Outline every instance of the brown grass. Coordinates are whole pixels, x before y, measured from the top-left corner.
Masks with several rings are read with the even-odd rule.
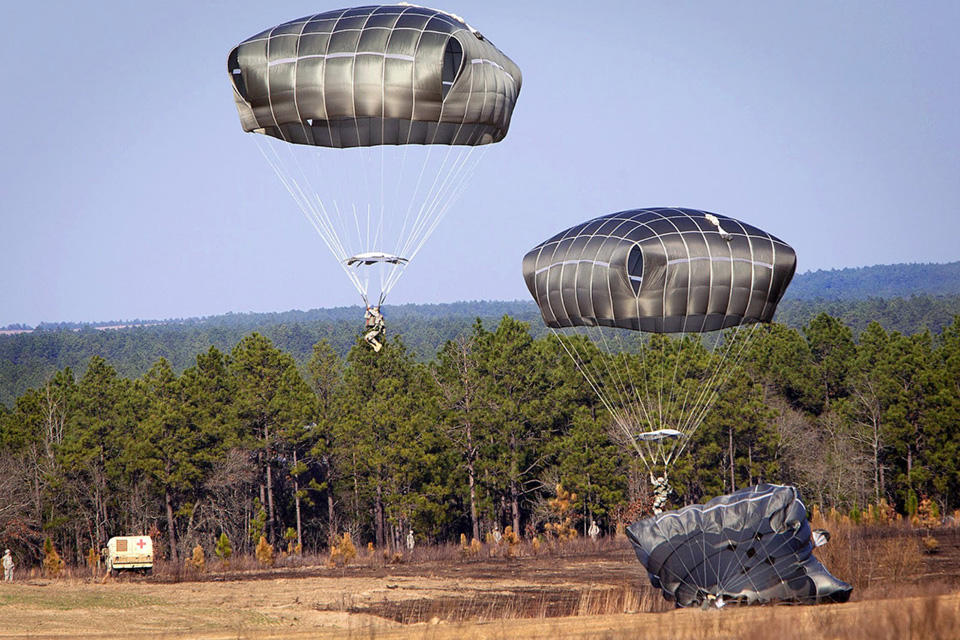
[[[127,635],[151,638],[160,629],[166,637],[228,637],[377,638],[381,640],[503,638],[558,640],[565,638],[652,639],[740,638],[885,640],[895,638],[960,638],[960,537],[956,529],[938,528],[935,532],[942,545],[938,554],[924,554],[919,546],[926,532],[902,521],[860,526],[836,514],[818,514],[813,525],[832,531],[831,543],[817,551],[831,572],[855,584],[854,601],[845,605],[745,607],[726,607],[720,611],[676,610],[650,585],[624,539],[570,540],[559,553],[545,544],[535,555],[532,541],[524,540],[515,545],[516,557],[490,556],[485,544],[481,554],[464,554],[462,544],[419,546],[411,553],[403,551],[401,564],[387,564],[397,551],[361,547],[350,566],[327,568],[328,555],[278,555],[275,568],[263,569],[254,557],[234,557],[227,572],[215,561],[208,562],[206,574],[160,562],[152,579],[128,574],[117,580],[90,581],[88,569],[67,567],[79,579],[26,581],[0,589],[0,606],[11,606],[5,625],[14,624],[21,637],[37,632],[63,637],[92,636],[130,623],[129,610],[136,604],[139,615]]]
[[[826,529],[831,532],[831,540],[827,545],[817,549],[817,555],[830,572],[854,586],[854,597],[861,596],[872,588],[899,585],[922,575],[924,564],[920,533],[904,521],[895,521],[885,525],[857,525],[849,518],[834,512],[823,513],[815,510],[811,519],[811,527]]]

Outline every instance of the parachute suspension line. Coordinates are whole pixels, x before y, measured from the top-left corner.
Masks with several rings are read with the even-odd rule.
[[[277,147],[280,143],[275,144],[268,138],[265,146],[258,135],[255,139],[261,153],[300,208],[308,220],[337,259],[348,278],[361,295],[366,297],[366,288],[357,275],[347,268],[344,261],[349,257],[337,233],[331,216],[320,198],[308,195],[303,186],[311,187],[295,155],[292,163],[300,169],[303,179],[299,181],[278,153]]]
[[[483,149],[472,164],[468,164],[476,148],[471,146],[460,150],[459,154],[452,166],[443,174],[443,180],[438,188],[434,192],[431,202],[425,206],[427,210],[418,227],[422,232],[411,234],[411,239],[420,238],[416,245],[408,245],[404,247],[404,251],[410,251],[411,259],[419,250],[425,241],[437,227],[448,210],[459,198],[487,150]],[[464,167],[468,167],[465,173]]]
[[[696,333],[696,342],[691,344],[691,339],[687,332],[683,332],[677,346],[674,379],[674,388],[676,388],[680,362],[685,357],[688,361],[683,378],[679,383],[683,394],[683,401],[678,411],[675,406],[671,413],[677,420],[676,428],[688,436],[686,440],[696,431],[700,421],[692,422],[692,418],[704,402],[706,396],[712,393],[715,373],[719,370],[719,364],[713,368],[714,355],[703,343],[700,333]],[[665,455],[665,464],[669,465],[674,460],[677,450],[681,443],[674,439]],[[706,371],[712,375],[705,381],[702,379],[701,368],[697,359],[702,356],[707,359]],[[697,388],[694,394],[694,398],[688,409],[688,401],[690,397],[693,380],[698,380]],[[684,354],[685,349],[691,353]],[[692,373],[694,378],[689,378]]]
[[[380,209],[378,234],[385,240],[386,236],[386,231],[384,227],[386,216],[386,183],[385,178],[386,168],[386,152],[385,145],[380,145],[379,152],[380,150],[380,190],[379,188]],[[380,282],[380,297],[382,302],[387,270],[384,266],[388,263],[380,263],[378,271]],[[381,140],[383,140],[385,129],[385,120],[381,117]],[[398,182],[403,178],[399,174],[397,177]],[[393,255],[402,255],[396,253]]]
[[[637,402],[644,406],[651,404],[654,396],[651,390],[650,369],[647,362],[648,360],[647,355],[652,349],[649,344],[652,339],[641,335],[638,352],[640,364],[640,370],[639,374],[643,384],[643,391],[637,390]],[[658,407],[647,407],[648,419],[648,428],[652,428],[656,423],[653,413],[655,409],[660,416],[661,413]]]
[[[314,206],[313,199],[304,191],[304,184],[310,185],[306,179],[298,180],[296,176],[292,174],[289,167],[280,156],[276,146],[268,139],[265,147],[258,136],[255,139],[262,154],[290,194],[300,207],[302,211],[324,240],[328,242],[328,248],[338,256],[342,255],[346,257],[345,250],[330,225],[322,201],[317,202],[318,207]],[[273,154],[272,158],[267,152],[268,147]],[[295,157],[292,164],[298,164]]]
[[[474,153],[474,147],[468,146],[455,150],[448,148],[443,156],[435,149],[438,145],[411,145],[392,147],[328,150],[289,144],[264,136],[255,136],[259,150],[339,263],[361,296],[369,296],[370,267],[378,271],[381,293],[386,295],[400,279],[406,262],[417,254],[464,191],[486,152]],[[398,207],[390,202],[390,196],[409,195],[409,185],[403,185],[402,173],[409,168],[409,159],[416,155],[408,150],[411,146],[423,151],[414,194]],[[398,264],[385,261],[362,268],[347,268],[346,259],[365,251],[385,252],[406,259]],[[354,184],[353,193],[360,184],[364,193],[350,198],[344,173],[352,166],[355,170],[348,176]],[[399,216],[388,217],[397,210],[405,210],[407,215],[399,238],[396,233]],[[297,152],[310,154],[315,169],[308,171]],[[400,173],[391,185],[390,173],[397,174],[395,158],[399,159]],[[394,238],[396,246],[384,246],[384,240]],[[323,185],[312,185],[311,175]],[[444,160],[438,172],[435,160]]]
[[[427,239],[431,236],[452,206],[457,202],[469,183],[486,152],[485,148],[469,163],[475,152],[475,147],[468,147],[461,151],[456,164],[451,168],[429,206],[430,207],[423,219],[424,223],[418,233],[411,235],[411,240],[419,238],[415,244],[409,244],[404,247],[405,253],[412,259],[424,245]]]
[[[684,352],[687,347],[687,334],[684,330],[676,341],[664,340],[664,343],[673,342],[669,346],[668,355],[672,356],[673,360],[673,372],[672,385],[667,400],[665,412],[667,419],[667,424],[672,426],[675,416],[682,416],[684,412],[677,413],[677,403],[678,389],[682,392],[683,383],[689,370],[685,368],[683,380],[679,379],[680,367],[680,362],[684,359]],[[678,381],[682,386],[678,388]]]
[[[656,464],[660,448],[658,444],[638,439],[639,432],[647,431],[654,424],[649,403],[638,390],[630,370],[631,366],[628,347],[621,338],[624,334],[620,332],[615,333],[617,346],[615,354],[611,348],[606,338],[607,332],[599,327],[594,331],[603,339],[604,351],[608,354],[613,354],[604,357],[604,362],[608,363],[611,359],[619,358],[623,363],[622,367],[613,366],[608,372],[615,385],[621,403],[638,432],[631,434],[631,439],[634,443],[635,448],[643,446],[650,461],[644,461],[648,471],[652,473],[653,465]],[[647,424],[647,428],[640,427]]]
[[[471,146],[461,147],[453,162],[449,163],[452,147],[446,153],[442,164],[418,209],[410,222],[410,210],[404,221],[404,227],[400,237],[397,254],[413,261],[450,209],[459,199],[486,153],[485,149],[474,158],[474,162],[468,163],[474,153],[475,148]],[[401,270],[395,270],[383,288],[389,292],[400,278]]]
[[[613,383],[616,394],[627,415],[628,422],[625,422],[623,428],[627,430],[635,449],[644,451],[646,455],[641,456],[648,471],[652,473],[658,457],[658,444],[638,439],[639,433],[649,429],[642,426],[654,424],[649,404],[636,389],[636,384],[632,380],[629,351],[622,339],[623,333],[615,331],[616,351],[612,348],[611,342],[607,340],[607,331],[598,327],[593,330],[602,340],[604,352],[603,361],[608,367],[608,377]],[[609,363],[618,358],[623,365],[610,368]],[[628,431],[632,425],[634,431]]]
[[[637,434],[631,427],[639,424],[650,416],[644,417],[647,407],[641,402],[630,402],[633,394],[624,380],[625,374],[617,364],[618,359],[623,366],[628,364],[625,354],[614,351],[607,339],[605,332],[597,328],[591,336],[589,329],[584,328],[585,333],[575,334],[583,338],[584,343],[602,346],[595,358],[589,358],[584,346],[582,352],[576,348],[577,341],[570,339],[555,329],[552,330],[576,366],[612,417],[617,427],[635,450],[648,472],[652,471],[656,456],[650,442],[637,440]],[[609,389],[603,382],[604,378],[610,382]],[[623,344],[618,340],[619,351],[622,351]]]
[[[708,384],[709,392],[698,405],[699,411],[689,419],[689,427],[691,435],[705,419],[719,398],[721,390],[725,387],[734,375],[738,374],[757,334],[758,323],[752,323],[746,330],[741,324],[736,327],[731,338],[726,340],[719,360],[713,367],[713,376]],[[685,442],[677,443],[676,457],[682,454],[689,438]],[[741,337],[742,332],[747,335]]]
[[[437,172],[428,193],[428,197],[424,200],[412,224],[409,235],[405,239],[403,231],[399,236],[405,240],[400,244],[401,250],[400,255],[412,260],[436,228],[450,207],[460,196],[466,185],[466,181],[475,171],[479,159],[471,167],[466,176],[457,183],[456,179],[473,152],[473,145],[469,145],[465,154],[462,148],[451,169],[445,170],[454,145],[450,144],[441,165],[441,170]],[[438,122],[430,145],[431,151],[441,128],[440,124],[444,123],[444,110],[448,104],[442,100]],[[464,109],[461,121],[452,139],[453,143],[458,140],[466,121],[468,109]],[[389,292],[401,275],[398,271],[391,274],[394,278],[385,286]],[[409,208],[402,229],[406,230],[411,210]],[[454,177],[454,186],[451,190],[447,188],[450,177]],[[483,99],[486,102],[486,76],[484,76]],[[423,178],[422,169],[417,182],[417,191]],[[467,108],[473,95],[472,90],[467,97]],[[436,187],[441,175],[445,176],[440,186]]]
[[[577,349],[575,342],[552,327],[552,332],[589,385],[594,391],[601,402],[614,419],[615,423],[622,429],[627,437],[636,448],[635,441],[626,425],[626,420],[622,415],[619,408],[611,402],[607,395],[603,391],[603,386],[597,372],[589,370],[586,364],[586,353],[581,354]],[[643,459],[643,451],[637,448],[639,456]]]
[[[686,437],[690,435],[681,427],[683,422],[675,417],[675,400],[681,351],[684,344],[683,340],[672,340],[665,335],[658,335],[645,340],[641,339],[639,351],[641,366],[640,376],[643,382],[643,390],[637,392],[639,406],[655,405],[646,409],[648,429],[673,428],[679,431]],[[672,445],[662,440],[650,444],[656,451],[654,458],[662,467],[663,478],[660,505],[664,503],[669,492],[668,475],[671,459],[667,451],[676,446],[676,440],[671,439]],[[666,373],[671,353],[674,359],[674,368],[672,379],[668,379]],[[653,340],[660,342],[659,351],[649,344]],[[655,377],[656,387],[651,390],[651,377]],[[664,386],[668,383],[672,385],[665,391]],[[650,376],[652,368],[654,376]]]
[[[692,435],[698,428],[709,412],[718,396],[717,389],[717,379],[723,370],[724,356],[717,360],[716,349],[707,353],[709,377],[701,383],[689,413],[681,412],[682,423],[679,428],[685,433]],[[686,443],[674,442],[668,455],[671,461],[681,453]]]

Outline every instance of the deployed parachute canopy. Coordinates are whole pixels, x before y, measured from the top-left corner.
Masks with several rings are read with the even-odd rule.
[[[732,601],[747,604],[761,604],[780,601],[808,604],[848,601],[852,586],[836,578],[813,556],[814,543],[826,539],[823,531],[812,532],[798,491],[795,487],[763,484],[713,499],[702,505],[692,505],[676,511],[670,511],[639,521],[628,527],[627,532],[639,560],[647,570],[652,584],[679,607],[700,606],[710,602],[719,607]]]
[[[379,145],[427,144],[478,145],[499,141],[506,135],[521,82],[520,69],[493,45],[456,16],[437,10],[407,4],[368,6],[331,11],[284,23],[249,38],[230,51],[227,65],[233,82],[235,100],[244,131],[264,134],[292,143],[339,148]]]
[[[604,216],[570,228],[532,249],[523,260],[523,273],[527,286],[541,310],[545,324],[554,328],[597,325],[660,333],[705,332],[770,320],[795,271],[797,258],[793,249],[779,239],[745,223],[730,218],[693,209],[655,208],[626,211]]]
[[[796,268],[796,254],[789,245],[762,230],[729,217],[688,208],[646,208],[619,212],[587,221],[558,234],[529,251],[522,262],[525,281],[544,318],[608,410],[628,446],[633,446],[650,472],[664,478],[663,493],[669,468],[687,445],[691,436],[706,416],[747,351],[756,324],[770,322]],[[709,346],[700,334],[730,328],[730,332]],[[639,337],[637,331],[664,335]],[[740,327],[750,327],[742,337]]]
[[[347,268],[358,263],[379,271],[381,302],[465,187],[480,158],[471,156],[475,148],[497,142],[506,137],[522,81],[520,69],[488,40],[454,14],[404,3],[338,9],[277,25],[243,41],[228,54],[228,71],[242,128],[255,134],[264,156],[319,233],[365,301],[370,297],[368,273]],[[353,260],[373,253],[405,257],[397,260]]]

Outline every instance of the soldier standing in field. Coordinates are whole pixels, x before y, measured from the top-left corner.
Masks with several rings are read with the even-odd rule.
[[[15,566],[10,549],[6,549],[2,562],[4,573],[4,581],[13,581],[13,573]]]

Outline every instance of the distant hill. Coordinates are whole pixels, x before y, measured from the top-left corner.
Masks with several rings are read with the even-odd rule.
[[[864,300],[871,298],[907,298],[912,296],[926,294],[935,296],[960,295],[960,261],[942,264],[931,263],[882,265],[824,271],[808,272],[796,275],[785,296],[785,300],[827,300],[831,301]]]
[[[78,376],[94,354],[106,358],[122,377],[139,377],[162,356],[179,372],[193,364],[197,355],[212,346],[227,352],[244,336],[257,330],[293,356],[302,365],[309,359],[314,343],[325,338],[340,354],[347,354],[363,326],[359,306],[305,311],[236,314],[176,320],[138,320],[95,323],[46,323],[35,329],[17,324],[0,330],[0,402],[8,406],[27,389],[39,386],[53,372],[70,366]],[[774,320],[798,329],[823,311],[842,319],[858,335],[871,321],[877,321],[887,330],[910,334],[927,330],[937,334],[960,313],[960,262],[945,264],[902,264],[797,274]],[[533,301],[515,301],[473,301],[444,304],[384,306],[390,335],[400,335],[407,346],[422,360],[432,359],[445,342],[467,331],[478,318],[490,329],[506,314],[529,324],[535,337],[548,332]]]

